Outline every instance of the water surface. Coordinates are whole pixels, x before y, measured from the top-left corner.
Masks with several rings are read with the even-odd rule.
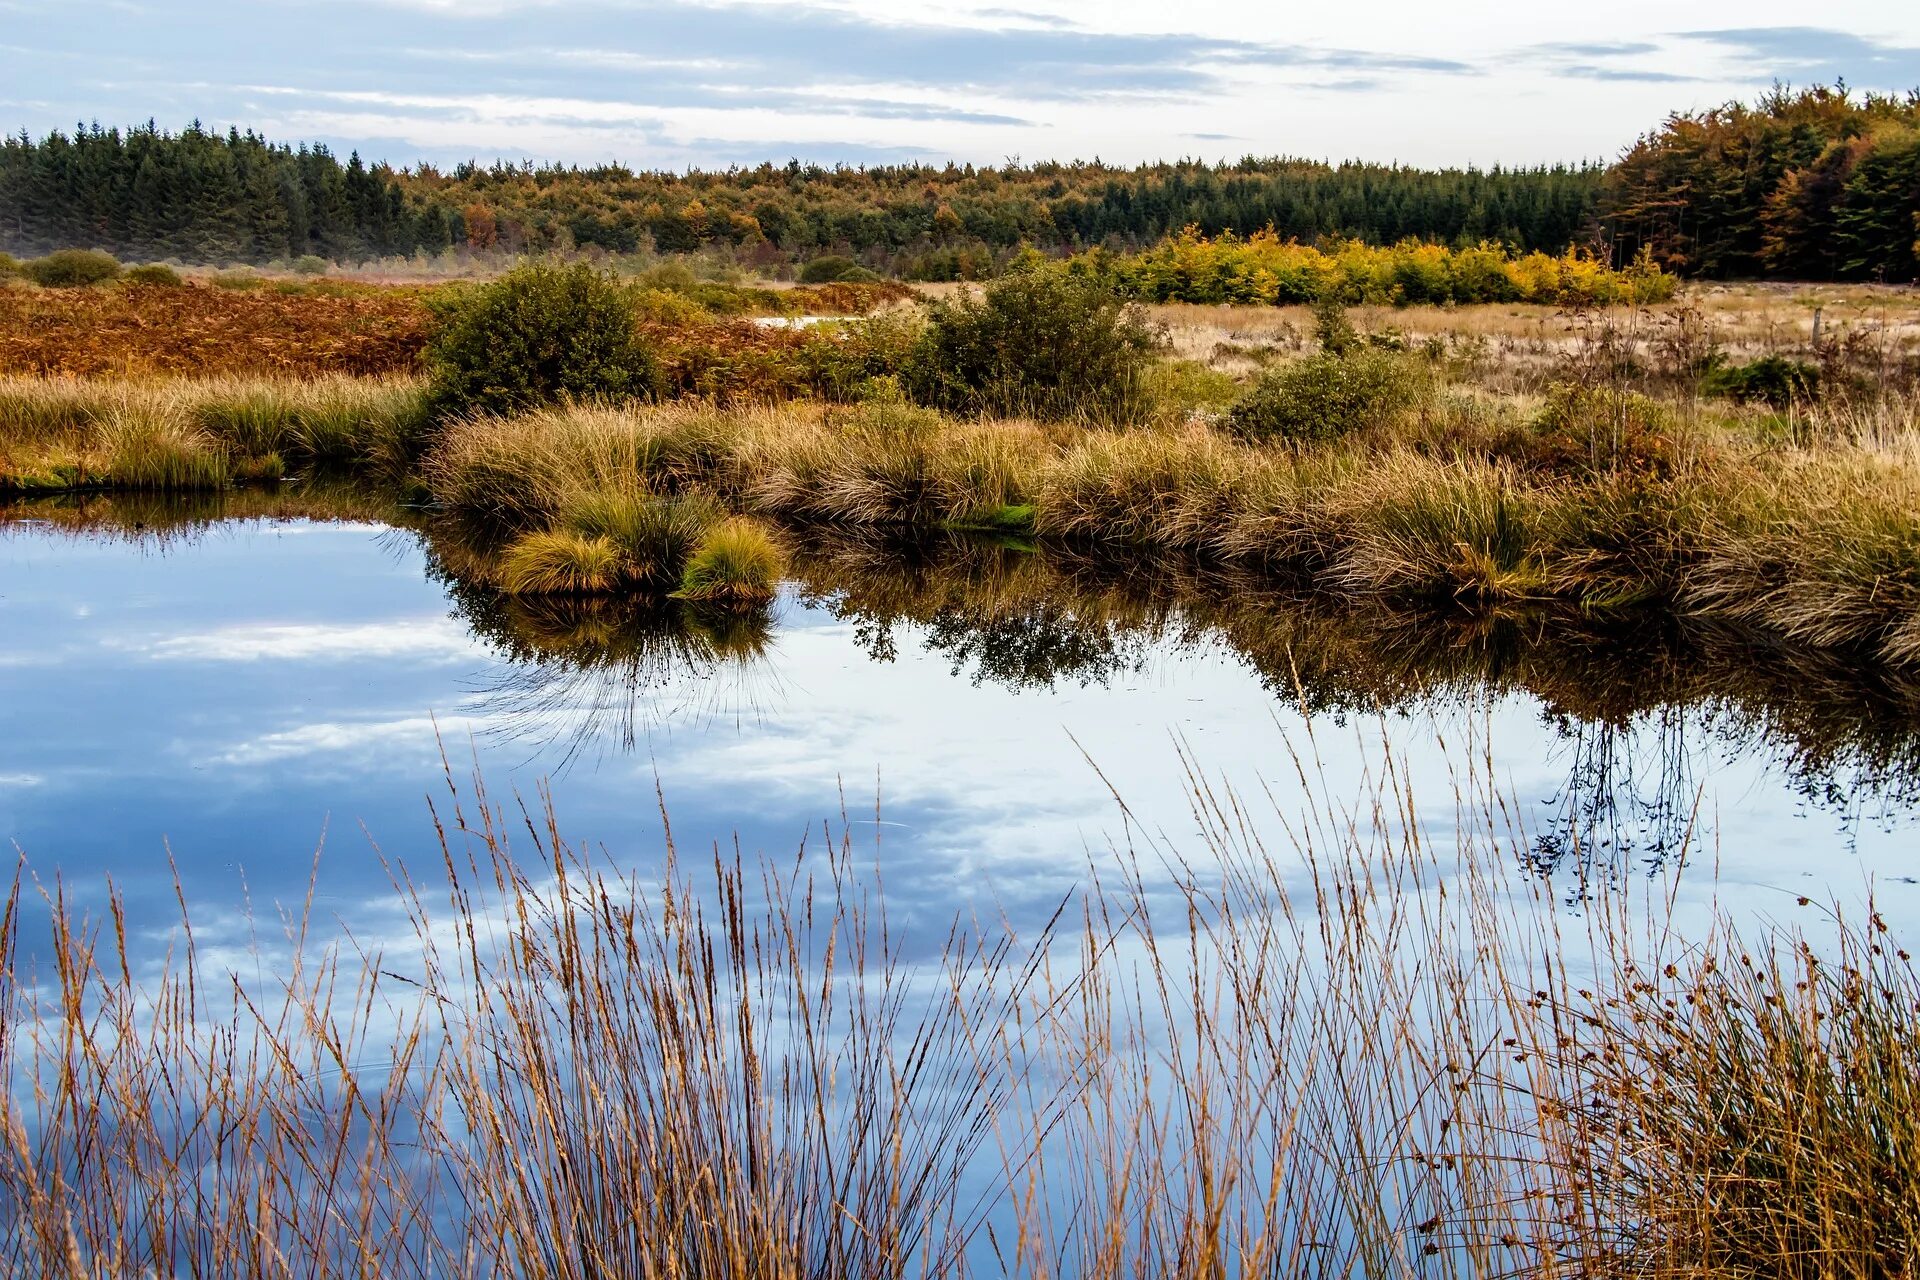
[[[1870,882],[1890,918],[1916,917],[1919,748],[1908,691],[1885,679],[1742,648],[1737,636],[1573,633],[1510,619],[1407,620],[1358,617],[1137,567],[1066,564],[1026,549],[971,545],[910,552],[867,544],[807,548],[771,610],[746,618],[659,607],[514,604],[458,580],[455,555],[431,529],[297,519],[226,519],[166,529],[13,508],[0,530],[0,832],[44,881],[59,875],[84,899],[111,877],[156,948],[176,915],[175,874],[207,938],[238,946],[302,899],[318,855],[317,908],[327,927],[379,930],[389,890],[382,855],[430,873],[437,859],[429,801],[478,768],[496,799],[552,797],[565,831],[631,868],[660,862],[663,800],[682,851],[722,845],[783,856],[844,829],[882,873],[894,918],[937,942],[951,913],[969,908],[1039,921],[1120,844],[1201,857],[1185,762],[1247,799],[1274,849],[1287,848],[1287,825],[1367,803],[1390,770],[1404,777],[1433,831],[1451,832],[1463,779],[1488,775],[1513,802],[1516,871],[1547,876],[1570,908],[1678,869],[1680,901],[1697,905],[1716,895],[1743,914],[1788,918],[1800,895],[1857,897]]]

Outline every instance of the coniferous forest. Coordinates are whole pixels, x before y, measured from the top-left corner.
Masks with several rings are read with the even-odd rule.
[[[343,262],[468,248],[512,253],[580,250],[686,252],[719,247],[769,265],[837,251],[914,280],[987,276],[1016,249],[1141,248],[1192,225],[1205,235],[1273,229],[1282,238],[1392,243],[1411,238],[1459,246],[1495,242],[1520,251],[1593,248],[1625,264],[1644,246],[1662,266],[1695,276],[1914,280],[1920,226],[1920,96],[1855,95],[1842,88],[1777,89],[1755,102],[1671,117],[1612,165],[1444,170],[1252,157],[1221,165],[1187,161],[1122,168],[1091,161],[995,167],[916,165],[824,168],[799,162],[687,174],[533,165],[390,168],[236,131],[86,128],[0,142],[0,247],[26,255],[66,247],[100,247],[123,257],[206,262],[275,261],[310,255]]]

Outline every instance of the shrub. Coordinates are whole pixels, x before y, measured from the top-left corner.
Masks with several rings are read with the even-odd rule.
[[[619,400],[651,394],[656,378],[656,364],[635,329],[635,312],[626,290],[608,276],[583,265],[563,266],[537,263],[518,268],[498,280],[435,302],[437,326],[427,345],[435,408],[439,413],[509,413],[563,400]]]
[[[846,281],[852,273],[863,270],[853,260],[843,255],[826,255],[810,261],[803,266],[799,274],[800,284],[819,284]],[[872,278],[872,273],[868,271],[867,276]]]
[[[831,400],[886,399],[888,393],[875,384],[884,381],[899,389],[897,379],[912,359],[924,327],[912,313],[885,313],[832,326],[814,326],[797,352],[809,386]]]
[[[1191,226],[1145,252],[1115,255],[1094,248],[1069,260],[1072,271],[1106,280],[1128,296],[1149,301],[1281,305],[1333,298],[1352,303],[1466,303],[1512,301],[1557,304],[1654,303],[1672,298],[1676,282],[1644,255],[1619,272],[1575,249],[1559,257],[1537,252],[1517,257],[1488,244],[1459,250],[1410,240],[1391,246],[1371,246],[1355,241],[1333,242],[1322,248],[1283,239],[1269,229],[1243,238],[1230,232],[1211,239]]]
[[[932,305],[925,329],[903,373],[908,393],[919,403],[948,411],[1118,424],[1142,421],[1152,409],[1144,378],[1159,340],[1142,313],[1099,284],[1044,265],[1021,268],[988,286],[983,293]]]
[[[1340,438],[1360,428],[1395,419],[1427,397],[1428,383],[1424,372],[1405,356],[1371,349],[1360,349],[1344,355],[1324,353],[1271,369],[1232,407],[1227,420],[1233,431],[1247,439],[1307,443]]]
[[[1671,473],[1677,458],[1670,413],[1661,405],[1647,396],[1602,386],[1563,385],[1550,390],[1545,404],[1530,425],[1523,460],[1537,468],[1565,474],[1600,474],[1612,472],[1637,472],[1663,476]]]
[[[1702,389],[1706,394],[1724,396],[1741,402],[1758,401],[1775,408],[1785,408],[1794,403],[1814,400],[1818,390],[1820,371],[1817,365],[1769,354],[1743,365],[1723,366],[1709,369],[1702,381]]]
[[[20,275],[22,271],[22,264],[10,254],[0,251],[0,280]]]
[[[713,528],[688,563],[677,595],[683,598],[744,604],[762,603],[772,598],[785,567],[785,557],[771,535],[759,523],[745,518],[732,518]]]
[[[121,264],[110,254],[98,250],[70,249],[55,252],[23,264],[23,273],[35,283],[47,287],[83,287],[116,279],[122,272]]]
[[[161,264],[145,264],[128,269],[123,278],[127,284],[171,288],[181,287],[185,282],[178,272],[168,266]]]
[[[1328,297],[1316,300],[1312,308],[1316,340],[1322,353],[1339,356],[1350,354],[1362,345],[1362,339],[1348,318],[1345,307],[1335,299]]]
[[[262,289],[267,282],[260,274],[249,267],[241,267],[215,273],[208,278],[216,288],[238,291],[252,291]]]
[[[548,531],[525,535],[512,544],[502,556],[497,576],[502,590],[515,595],[559,595],[600,594],[611,590],[618,580],[621,564],[620,551],[609,539],[562,531]]]
[[[296,258],[291,265],[291,269],[295,274],[305,276],[318,276],[327,274],[331,265],[326,259],[317,255],[307,254]]]

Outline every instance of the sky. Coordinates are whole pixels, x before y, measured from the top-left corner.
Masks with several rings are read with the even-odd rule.
[[[1902,91],[1920,86],[1920,6],[1901,0],[1822,4],[1616,1],[1604,7],[1432,0],[1313,5],[1257,0],[821,0],[798,4],[752,0],[257,0],[0,0],[0,127],[37,134],[85,121],[252,127],[279,141],[313,140],[397,165],[503,159],[678,169],[801,159],[821,163],[1104,159],[1113,162],[1276,154],[1442,166],[1608,160],[1669,113],[1753,95],[1777,80],[1799,84],[1843,78],[1856,88]]]

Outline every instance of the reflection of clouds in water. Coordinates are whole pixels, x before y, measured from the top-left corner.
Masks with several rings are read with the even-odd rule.
[[[457,715],[409,717],[390,720],[333,721],[303,725],[253,738],[207,757],[211,763],[246,766],[296,758],[335,757],[335,763],[387,768],[401,762],[395,757],[418,755],[422,763],[430,764],[440,756],[441,744],[453,742],[489,726],[485,717]]]
[[[372,658],[431,659],[448,663],[470,660],[482,650],[465,628],[450,619],[429,616],[340,625],[318,624],[242,624],[205,632],[137,639],[119,637],[107,642],[111,648],[133,651],[156,661],[245,662],[272,661],[357,661]]]

